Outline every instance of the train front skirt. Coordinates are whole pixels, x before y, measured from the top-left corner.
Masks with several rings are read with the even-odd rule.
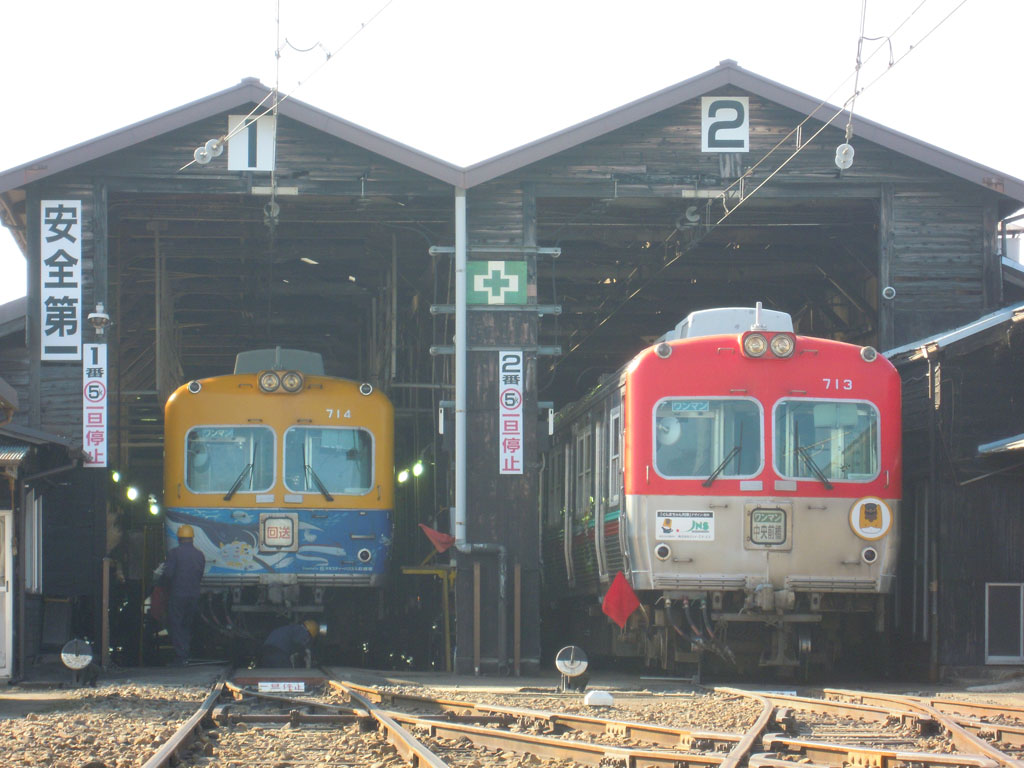
[[[388,570],[392,540],[392,511],[359,509],[167,508],[166,513],[166,543],[168,550],[177,545],[176,530],[181,525],[188,523],[195,531],[194,545],[207,557],[203,586],[235,586],[272,583],[282,577],[289,582],[322,586],[378,586],[383,582]]]

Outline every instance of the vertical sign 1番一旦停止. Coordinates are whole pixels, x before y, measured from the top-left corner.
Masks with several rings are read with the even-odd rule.
[[[83,425],[82,440],[83,450],[89,458],[83,463],[83,467],[107,467],[107,344],[86,344],[84,348],[83,363]]]

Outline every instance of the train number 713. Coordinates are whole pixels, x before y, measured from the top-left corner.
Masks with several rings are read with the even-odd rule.
[[[853,390],[853,383],[851,379],[825,378],[822,379],[826,390]]]

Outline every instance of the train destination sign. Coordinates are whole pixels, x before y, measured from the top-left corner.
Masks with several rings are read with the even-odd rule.
[[[756,509],[751,512],[750,519],[750,538],[752,543],[760,545],[778,545],[786,542],[786,512],[781,509]]]

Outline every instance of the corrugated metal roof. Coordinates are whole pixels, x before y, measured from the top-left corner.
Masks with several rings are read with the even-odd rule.
[[[1019,322],[1024,319],[1024,302],[990,313],[970,323],[884,352],[884,356],[891,360],[895,358],[904,358],[909,361],[925,357],[927,353],[940,350],[952,344],[1007,322]]]
[[[4,441],[0,441],[0,466],[6,467],[19,464],[28,452],[30,446]]]
[[[979,455],[988,455],[1013,451],[1024,449],[1024,434],[1019,434],[1014,436],[991,442],[979,445],[978,450]]]

